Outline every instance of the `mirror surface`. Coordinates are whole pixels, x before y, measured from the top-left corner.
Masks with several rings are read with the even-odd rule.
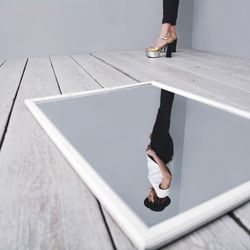
[[[149,137],[153,129],[159,109],[162,92],[160,88],[150,85],[131,87],[110,91],[46,101],[36,102],[39,108],[69,142],[120,197],[148,226],[152,226],[206,201],[249,180],[250,174],[250,142],[249,138],[250,132],[250,121],[244,118],[185,97],[164,90],[164,93],[174,97],[171,110],[170,128],[168,132],[171,136],[173,143],[173,160],[170,164],[166,163],[172,175],[167,203],[165,208],[161,211],[156,212],[145,206],[144,201],[149,194],[151,183],[148,176],[148,160],[146,150],[151,141]],[[159,165],[152,165],[162,172]],[[160,201],[167,201],[163,197]]]

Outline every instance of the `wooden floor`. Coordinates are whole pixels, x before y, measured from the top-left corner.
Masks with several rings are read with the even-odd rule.
[[[220,55],[194,50],[180,50],[171,58],[150,59],[145,57],[143,51],[133,51],[94,53],[80,55],[58,56],[34,58],[0,59],[0,208],[0,249],[73,249],[122,249],[126,250],[135,248],[87,187],[78,177],[54,145],[33,118],[23,103],[23,99],[87,90],[154,80],[231,105],[246,112],[250,112],[250,60]],[[162,248],[163,249],[197,250],[206,249],[224,249],[231,250],[250,249],[250,201],[216,220]]]

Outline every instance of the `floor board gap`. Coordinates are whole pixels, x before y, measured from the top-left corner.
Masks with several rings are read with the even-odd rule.
[[[242,222],[240,218],[235,215],[233,211],[229,212],[228,215],[242,228],[250,237],[250,231],[248,227]]]
[[[123,71],[111,64],[102,59],[95,55],[91,53],[89,53],[90,55],[101,61],[106,64],[115,69],[121,73],[125,75],[133,80],[137,82],[141,82],[139,80],[133,77],[127,73]]]
[[[117,248],[114,241],[110,230],[108,224],[104,213],[103,210],[102,206],[98,199],[96,198],[98,204],[100,209],[101,214],[103,218],[104,223],[105,225],[110,238],[111,243],[114,249],[115,250],[117,250]]]
[[[51,59],[49,56],[50,63],[55,77],[56,83],[57,81],[57,84],[60,94],[62,94],[62,91],[57,77],[53,64]]]
[[[90,77],[99,85],[103,88],[105,87],[93,77],[80,63],[71,55],[69,55],[75,63],[77,63]]]
[[[0,68],[7,60],[6,58],[0,65]]]
[[[24,68],[22,72],[21,77],[19,81],[19,83],[14,97],[13,100],[7,119],[4,129],[3,134],[0,140],[0,151],[1,151],[5,138],[8,128],[12,113],[16,100],[21,84],[24,74],[25,73],[28,62],[28,58],[27,58],[25,63]]]

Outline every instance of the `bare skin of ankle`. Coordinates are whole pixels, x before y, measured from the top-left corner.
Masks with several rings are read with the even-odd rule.
[[[176,35],[176,26],[174,25],[175,26],[171,26],[170,31],[171,35]]]
[[[155,43],[154,47],[160,47],[167,43],[166,42],[165,40],[160,38],[160,36],[166,37],[173,34],[176,34],[176,26],[172,26],[168,23],[163,23],[161,27],[160,35],[157,39]]]

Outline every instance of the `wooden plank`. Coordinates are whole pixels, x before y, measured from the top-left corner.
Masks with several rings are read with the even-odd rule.
[[[220,83],[222,82],[198,75],[185,70],[181,70],[164,62],[172,59],[164,58],[155,60],[142,56],[142,52],[134,51],[130,51],[126,52],[112,53],[95,54],[108,62],[112,60],[114,64],[122,70],[136,78],[143,77],[141,78],[149,77],[148,78],[160,80],[161,82],[177,88],[183,90],[220,102],[224,103],[233,107],[241,109],[248,112],[250,111],[250,94],[242,90]]]
[[[1,202],[0,213],[0,249],[104,249],[113,249],[112,245],[96,200],[71,168],[36,122],[24,105],[23,99],[58,94],[58,87],[48,58],[32,58],[29,62],[17,97],[0,157],[0,198]]]
[[[198,63],[208,65],[212,65],[214,69],[219,70],[225,73],[229,71],[232,76],[236,77],[241,80],[245,81],[250,80],[250,59],[241,58],[237,58],[228,56],[224,56],[216,54],[211,54],[203,51],[191,50],[181,50],[176,53],[175,57],[178,58],[185,58],[190,62],[200,62]]]
[[[222,85],[223,84],[231,86],[240,89],[249,93],[250,92],[250,88],[249,81],[247,81],[243,79],[236,76],[232,70],[225,70],[227,69],[222,70],[214,65],[215,64],[211,63],[205,62],[207,63],[201,62],[198,58],[196,59],[187,59],[187,58],[180,55],[181,56],[175,57],[173,59],[171,63],[169,60],[164,62],[164,63],[173,65],[173,66],[190,72],[210,79],[220,81]]]
[[[181,60],[185,63],[187,63],[187,60],[189,65],[196,65],[196,67],[204,67],[211,70],[211,76],[214,75],[214,76],[218,75],[218,77],[224,77],[224,79],[228,79],[232,78],[239,82],[238,84],[234,83],[234,85],[240,86],[245,83],[249,81],[250,77],[250,65],[248,66],[245,60],[250,61],[246,59],[242,62],[238,61],[241,59],[238,59],[236,63],[233,58],[229,58],[223,62],[220,62],[220,60],[217,60],[217,55],[212,55],[205,53],[200,52],[195,50],[194,49],[192,53],[189,49],[188,51],[184,50],[185,51],[180,51],[175,55],[174,60]],[[222,56],[218,56],[219,58]],[[247,85],[244,86],[247,87]],[[249,88],[246,89],[249,90]]]
[[[169,245],[165,249],[187,249],[187,247],[191,249],[198,249],[198,243],[202,248],[200,249],[207,249],[212,246],[222,245],[226,247],[231,245],[237,247],[233,249],[245,249],[244,246],[248,244],[249,240],[246,236],[246,233],[227,215],[216,221],[211,223],[208,227],[206,225],[193,233],[190,234]],[[149,71],[147,67],[138,66],[133,63],[129,63],[125,60],[124,62],[124,57],[120,57],[115,53],[109,53],[96,53],[93,54],[110,64],[115,68],[118,68],[121,72],[125,72],[127,74],[132,74],[132,77],[138,77],[142,81],[148,81],[149,79],[144,77],[156,77],[150,79],[159,79],[159,75],[156,74]],[[107,211],[105,213],[110,230],[115,243],[118,249],[135,249],[135,247],[115,222],[109,215]],[[239,242],[233,240],[235,236],[240,238]],[[130,52],[123,52],[128,54],[130,56]],[[94,70],[91,74],[95,75]],[[225,237],[226,242],[222,241]],[[212,236],[216,233],[216,237]],[[132,62],[136,60],[131,59]]]
[[[250,239],[248,234],[228,216],[224,216],[219,219],[208,224],[188,235],[179,239],[163,248],[161,250],[180,250],[193,249],[197,250],[204,249],[230,249],[245,250],[249,249],[250,243]]]
[[[5,62],[0,68],[0,142],[3,137],[8,118],[10,114],[11,110],[14,100],[14,98],[18,88],[22,73],[23,72],[26,60],[27,59],[24,58],[20,59],[11,59]],[[1,64],[1,59],[0,62]]]
[[[162,71],[156,70],[151,67],[147,67],[147,65],[142,65],[134,60],[133,58],[127,59],[122,56],[129,55],[132,51],[126,52],[111,52],[93,53],[94,56],[114,68],[118,70],[132,79],[137,79],[135,80],[140,82],[149,81],[159,81],[163,83],[166,81],[167,76],[167,83],[171,86],[179,89],[182,85],[182,90],[193,93],[199,95],[206,94],[212,98],[213,96],[208,93],[193,86],[186,82],[183,82],[178,79],[166,75],[166,70]],[[138,51],[134,53],[139,53]]]
[[[190,83],[194,85],[207,91],[208,92],[215,92],[217,98],[220,97],[223,99],[225,97],[231,101],[234,106],[236,105],[242,108],[249,106],[249,96],[250,88],[248,82],[244,80],[240,80],[233,76],[228,77],[226,73],[221,73],[217,78],[217,75],[208,75],[207,72],[200,72],[196,69],[192,69],[189,65],[189,61],[193,61],[187,58],[183,58],[181,56],[174,58],[170,60],[157,60],[153,66],[163,70],[164,69],[172,76],[176,75],[180,79],[185,80]],[[141,56],[140,52],[135,52],[131,54],[137,62],[139,61],[144,64],[149,62],[150,59]],[[242,96],[246,102],[240,103]],[[182,64],[177,60],[182,58]],[[237,71],[230,71],[232,74]],[[207,67],[208,63],[204,66]],[[174,66],[175,70],[172,69]],[[231,77],[231,80],[228,79]]]
[[[224,55],[217,53],[209,52],[200,50],[192,49],[181,49],[177,51],[176,56],[187,56],[193,59],[197,58],[197,59],[201,60],[205,63],[211,63],[217,66],[217,67],[221,67],[221,70],[225,69],[229,69],[233,71],[237,71],[242,72],[249,71],[250,65],[250,59],[233,56],[228,55]]]
[[[124,74],[104,63],[93,56],[89,54],[85,54],[83,55],[72,55],[72,58],[79,64],[100,84],[104,87],[109,87],[121,85],[127,85],[133,83],[137,82],[136,81],[128,77]]]
[[[83,90],[89,90],[99,88],[101,87],[92,77],[69,56],[54,56],[50,58],[55,71],[56,76],[60,86],[62,93],[73,92],[77,92]]]

